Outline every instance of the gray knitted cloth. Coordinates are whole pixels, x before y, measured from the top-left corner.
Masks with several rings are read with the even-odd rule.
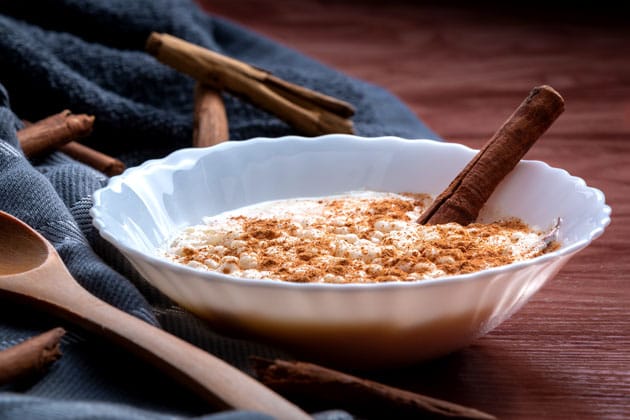
[[[150,31],[166,32],[266,69],[279,76],[351,102],[358,109],[354,121],[358,134],[367,136],[394,135],[410,138],[438,138],[392,95],[377,87],[351,78],[229,22],[206,14],[189,0],[22,0],[0,2],[0,208],[30,224],[51,241],[76,279],[94,295],[150,323],[161,327],[247,371],[247,356],[254,354],[266,357],[282,356],[281,351],[258,344],[215,335],[204,323],[175,305],[145,282],[116,250],[98,236],[90,221],[91,193],[107,183],[106,176],[57,152],[33,162],[24,157],[15,138],[21,119],[34,121],[68,108],[76,112],[96,115],[94,134],[84,143],[115,156],[132,166],[191,144],[193,80],[162,65],[142,50]],[[238,412],[213,413],[211,408],[167,377],[114,346],[61,321],[0,298],[0,349],[4,349],[55,326],[63,325],[69,332],[62,341],[63,356],[41,379],[0,387],[0,419],[132,419],[201,418],[223,419],[266,418],[263,414]],[[225,98],[232,140],[237,141],[253,137],[294,134],[287,124],[260,110],[226,94]],[[319,412],[319,418],[349,418],[343,411]]]

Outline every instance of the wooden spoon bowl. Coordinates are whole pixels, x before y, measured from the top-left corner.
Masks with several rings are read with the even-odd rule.
[[[263,412],[278,418],[289,419],[311,418],[306,413],[251,377],[212,355],[170,334],[116,308],[90,294],[76,282],[53,247],[44,237],[20,220],[4,212],[0,212],[0,296],[8,297],[37,306],[41,310],[49,312],[96,334],[104,336],[160,369],[191,389],[218,408],[225,409],[231,408]]]

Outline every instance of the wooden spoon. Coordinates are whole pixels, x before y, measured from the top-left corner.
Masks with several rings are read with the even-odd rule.
[[[0,296],[8,296],[22,302],[27,302],[101,336],[108,338],[152,364],[191,389],[220,409],[238,409],[258,411],[283,419],[307,419],[309,415],[251,377],[212,355],[168,333],[122,311],[93,296],[76,282],[51,244],[33,229],[15,217],[0,211]]]

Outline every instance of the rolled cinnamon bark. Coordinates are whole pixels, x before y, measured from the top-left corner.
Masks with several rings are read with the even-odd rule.
[[[232,58],[222,55],[168,34],[151,33],[146,44],[146,50],[158,60],[191,77],[202,83],[220,91],[225,90],[275,115],[302,133],[311,136],[333,133],[346,133],[350,134],[354,133],[353,122],[348,118],[354,114],[354,107],[348,103],[335,98],[280,79],[269,72]]]
[[[493,136],[422,215],[417,221],[422,224],[441,224],[453,222],[465,225],[475,222],[481,209],[500,182],[512,170],[525,154],[564,110],[564,99],[550,86],[543,85],[535,88]]]
[[[25,156],[29,158],[43,155],[57,149],[77,160],[94,168],[110,176],[118,175],[126,169],[124,163],[117,159],[75,141],[91,134],[96,117],[85,114],[74,114],[68,109],[33,123],[23,120],[24,128],[17,132],[17,136]]]
[[[197,82],[195,86],[194,97],[193,139],[193,146],[198,147],[206,147],[218,144],[229,139],[229,127],[224,103],[220,92],[207,85]]]
[[[110,177],[121,174],[126,168],[125,164],[120,160],[96,150],[77,142],[73,141],[59,147],[59,150],[78,161],[83,163],[96,169]]]
[[[308,404],[315,405],[322,409],[337,407],[367,418],[429,418],[470,419],[487,420],[496,419],[492,415],[475,409],[404,390],[310,363],[284,360],[269,360],[257,357],[250,358],[257,376],[261,382],[290,399],[295,399]]]
[[[60,345],[60,341],[65,332],[64,328],[55,328],[44,333],[29,339],[6,350],[0,351],[0,385],[33,376],[44,371],[49,365],[61,357]]]
[[[73,114],[69,109],[28,125],[16,133],[24,154],[28,157],[32,157],[41,155],[50,152],[58,147],[71,141],[80,139],[89,135],[92,131],[95,118],[96,117],[84,114]]]

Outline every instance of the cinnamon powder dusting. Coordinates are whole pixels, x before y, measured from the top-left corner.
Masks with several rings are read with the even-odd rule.
[[[418,216],[431,202],[429,195],[362,192],[314,199],[300,199],[266,203],[208,218],[203,225],[189,227],[170,243],[165,253],[168,258],[190,266],[246,278],[264,278],[295,282],[359,283],[374,282],[411,281],[473,272],[508,264],[540,255],[549,249],[542,235],[517,219],[487,224],[473,224],[462,226],[454,223],[427,226],[416,223]]]

